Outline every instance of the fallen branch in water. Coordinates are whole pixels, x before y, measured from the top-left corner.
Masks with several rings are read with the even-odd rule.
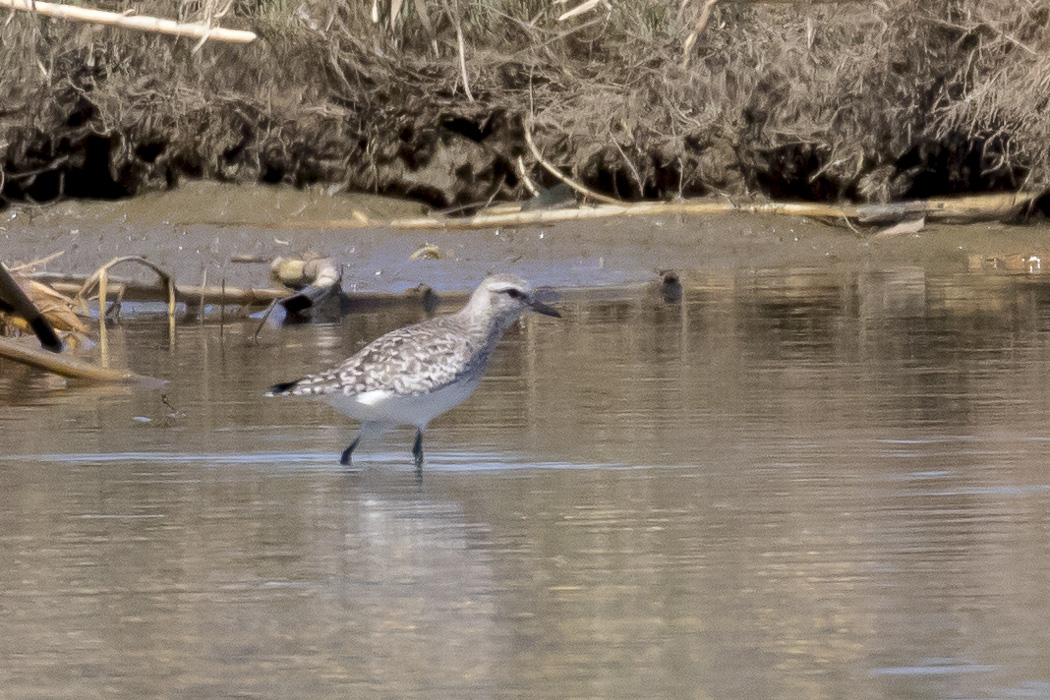
[[[192,286],[176,285],[176,299],[190,305],[196,305],[201,303],[261,307],[288,297],[293,293],[287,289],[265,288],[242,288],[218,285]],[[348,295],[355,310],[372,310],[419,300],[424,306],[433,302],[433,293],[413,288],[402,293],[358,292]],[[156,286],[123,279],[109,278],[110,289],[123,290],[123,301],[162,302],[167,300],[166,292]],[[57,291],[75,295],[83,286],[86,276],[41,272],[26,276],[44,282]]]
[[[176,304],[176,291],[173,277],[159,266],[139,256],[121,256],[113,259],[101,266],[85,281],[76,295],[76,300],[86,314],[87,308],[87,296],[97,285],[98,295],[100,334],[104,343],[105,335],[105,322],[108,286],[109,280],[109,270],[119,264],[133,262],[147,267],[155,272],[159,276],[168,304],[168,316],[170,330],[174,332]],[[118,293],[116,305],[124,298],[125,289],[121,288]]]
[[[268,288],[241,288],[217,285],[188,286],[175,284],[175,298],[189,305],[208,304],[226,304],[244,306],[264,306],[275,300],[285,298],[291,293],[287,290]],[[123,301],[162,302],[169,300],[167,289],[135,281],[109,277],[108,282],[109,286],[123,292]],[[80,275],[71,275],[43,272],[26,276],[33,279],[45,282],[58,291],[70,294],[77,294],[83,287],[87,277]]]
[[[138,16],[92,9],[83,7],[32,0],[0,0],[0,7],[8,7],[13,9],[33,12],[50,17],[108,25],[143,31],[232,43],[250,43],[257,38],[255,33],[249,31],[224,29],[200,23],[183,23],[172,20],[148,16]]]
[[[0,357],[9,359],[65,377],[97,382],[128,382],[163,383],[158,380],[142,376],[129,371],[120,371],[105,368],[73,358],[68,355],[46,352],[22,343],[16,342],[8,338],[0,337]]]

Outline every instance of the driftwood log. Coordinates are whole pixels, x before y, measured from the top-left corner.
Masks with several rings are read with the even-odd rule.
[[[687,200],[672,202],[650,202],[603,204],[574,208],[544,209],[521,211],[487,210],[470,217],[457,218],[434,216],[409,217],[384,221],[370,220],[357,217],[323,220],[292,220],[277,224],[278,228],[360,228],[368,226],[408,229],[472,230],[504,226],[523,226],[618,217],[664,215],[716,215],[733,213],[802,216],[876,225],[882,225],[923,216],[929,221],[949,221],[965,223],[1005,219],[1015,216],[1039,196],[1041,192],[1018,192],[989,194],[882,204],[840,204],[779,202],[737,203],[727,200]],[[213,222],[217,225],[238,225],[228,222]]]

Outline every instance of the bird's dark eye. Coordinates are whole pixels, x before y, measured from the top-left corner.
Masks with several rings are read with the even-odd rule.
[[[520,299],[524,297],[524,294],[519,290],[514,288],[511,288],[504,291],[510,298],[515,299]]]

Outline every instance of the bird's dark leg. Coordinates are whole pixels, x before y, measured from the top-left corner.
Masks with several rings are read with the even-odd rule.
[[[352,453],[359,443],[361,439],[360,433],[343,452],[340,459],[340,464],[344,466],[348,466],[352,464]]]
[[[423,429],[417,429],[415,440],[413,444],[412,450],[415,460],[415,464],[417,472],[421,473],[423,465],[423,449],[422,447]]]

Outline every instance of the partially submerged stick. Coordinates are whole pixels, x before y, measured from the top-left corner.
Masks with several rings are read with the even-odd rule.
[[[224,29],[200,23],[183,23],[172,20],[154,17],[129,15],[37,0],[0,0],[0,7],[7,7],[17,10],[29,11],[52,17],[115,26],[137,30],[232,43],[250,43],[258,37],[251,31]]]
[[[143,382],[147,383],[162,382],[127,371],[119,371],[105,368],[73,358],[67,355],[45,352],[8,338],[0,337],[0,357],[9,359],[65,377],[97,382]]]
[[[159,276],[165,292],[168,303],[168,314],[170,322],[174,325],[176,302],[176,290],[173,277],[169,273],[150,261],[138,256],[122,256],[113,259],[98,268],[84,283],[76,295],[77,301],[86,309],[86,297],[97,284],[98,292],[100,324],[103,320],[106,312],[106,296],[110,269],[119,264],[133,262],[147,267],[155,272]]]
[[[224,287],[212,284],[202,287],[176,285],[177,297],[191,303],[222,304],[262,307],[289,297],[290,293],[288,289]],[[356,309],[374,309],[403,303],[407,300],[414,300],[421,293],[411,288],[404,293],[358,292],[349,296]],[[163,302],[168,298],[166,291],[152,285],[109,278],[111,288],[120,285],[124,301]],[[57,291],[74,294],[82,289],[85,277],[81,276],[41,272],[28,277],[46,282]]]
[[[226,287],[224,292],[220,285],[194,286],[175,285],[175,296],[190,303],[218,304],[223,302],[243,306],[264,306],[275,300],[285,298],[290,294],[287,290],[268,288],[250,288]],[[169,301],[170,296],[166,287],[162,288],[152,285],[109,277],[110,286],[119,286],[123,291],[125,301],[153,302]],[[28,277],[46,282],[53,288],[64,293],[75,294],[81,290],[85,280],[83,276],[48,273],[37,273]]]

